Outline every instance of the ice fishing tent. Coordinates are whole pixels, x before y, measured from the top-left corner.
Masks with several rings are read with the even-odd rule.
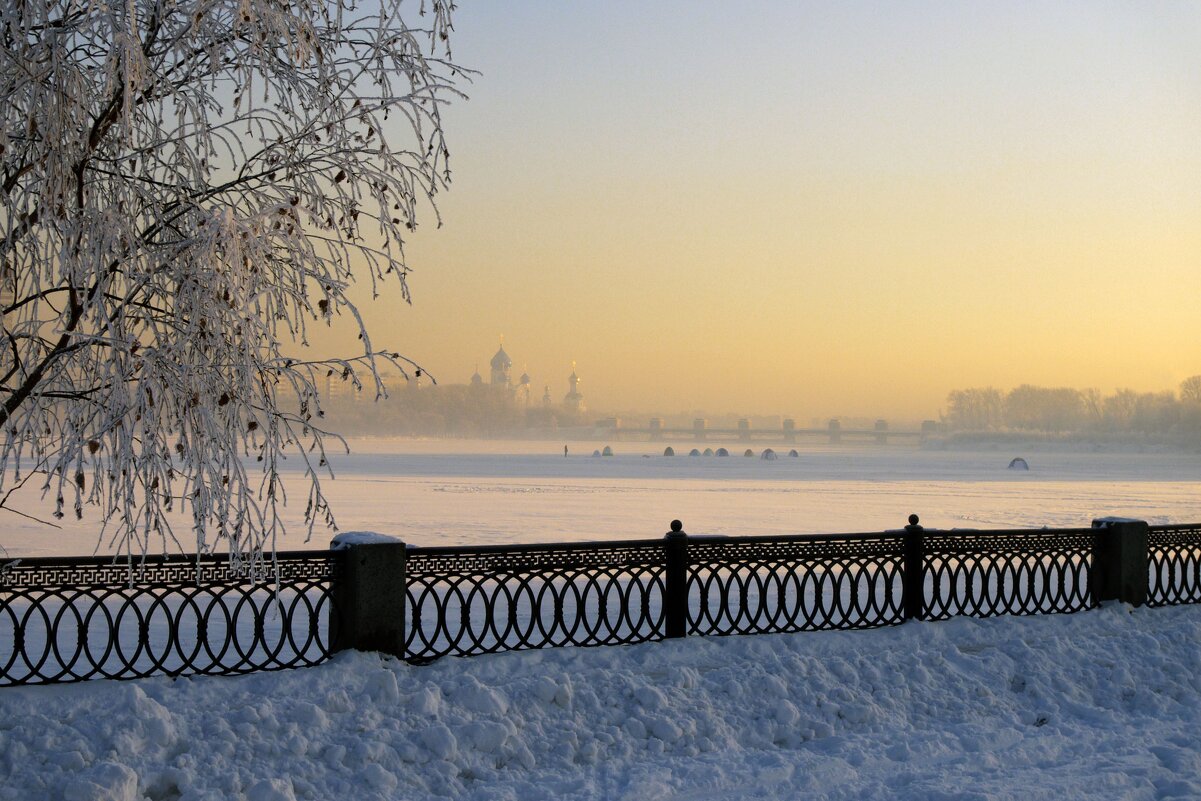
[[[663,455],[666,456],[675,456],[674,449],[670,446],[665,448]]]
[[[723,447],[716,450],[715,456],[719,457],[729,457],[729,451]]]
[[[1015,457],[1008,465],[1008,470],[1014,470],[1025,471],[1029,470],[1029,466],[1026,460],[1021,457]]]
[[[775,460],[778,458],[776,453],[772,448],[768,448],[763,451],[761,455],[761,459],[766,460]]]

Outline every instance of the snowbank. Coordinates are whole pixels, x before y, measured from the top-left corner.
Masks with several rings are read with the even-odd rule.
[[[346,654],[319,668],[228,679],[155,680],[0,690],[0,798],[290,801],[294,799],[686,799],[900,798],[1201,798],[1201,683],[1201,606],[1153,610],[1113,606],[1073,616],[955,620],[873,631],[699,639],[637,646],[531,652],[409,666],[371,654]]]

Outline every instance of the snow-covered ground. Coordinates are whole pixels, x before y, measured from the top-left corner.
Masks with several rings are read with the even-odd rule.
[[[413,667],[371,654],[346,654],[319,668],[227,679],[165,679],[0,690],[0,799],[287,801],[291,799],[761,799],[1156,799],[1201,797],[1201,607],[1136,610],[1113,604],[1080,615],[916,623],[884,630],[699,639],[634,646],[513,653]]]
[[[318,668],[236,678],[159,679],[0,690],[0,799],[289,801],[293,799],[422,799],[1167,798],[1201,798],[1201,606],[1154,610],[1113,606],[1072,616],[915,623],[884,630],[702,639],[624,647],[513,653],[413,667],[371,654],[345,654]],[[1139,517],[1154,523],[1201,521],[1201,457],[1189,455],[1025,452],[1030,472],[1007,471],[1010,452],[932,452],[903,447],[809,447],[796,459],[661,457],[661,446],[619,442],[612,458],[591,458],[592,445],[574,445],[566,460],[559,444],[363,441],[336,463],[339,479],[327,485],[345,529],[376,530],[419,544],[639,538],[660,535],[676,517],[695,535],[896,529],[914,511],[931,527],[1081,526],[1100,515]],[[0,542],[13,555],[88,553],[96,546],[96,522],[86,519],[55,530],[9,515]],[[305,545],[298,524],[285,547],[326,547],[324,533]]]
[[[899,527],[915,512],[928,527],[992,527],[1087,526],[1095,516],[1118,515],[1159,523],[1201,521],[1201,455],[1150,453],[1010,452],[1006,450],[927,451],[908,446],[800,446],[801,456],[767,461],[758,458],[661,456],[665,443],[612,443],[616,456],[592,458],[591,452],[607,443],[570,443],[570,458],[562,457],[562,442],[369,440],[353,441],[353,454],[334,459],[337,479],[326,483],[341,530],[373,530],[421,545],[620,539],[661,536],[672,519],[682,519],[688,533],[737,535],[880,530]],[[0,545],[12,556],[90,554],[97,544],[95,516],[62,521],[60,531],[8,513],[0,519]],[[280,548],[325,548],[331,535],[322,529],[306,544],[299,506],[292,509],[292,530]],[[19,509],[38,514],[36,494],[25,493],[18,501]],[[1029,472],[1006,469],[1017,454],[1029,459]],[[179,529],[187,546],[188,524],[180,520]],[[674,442],[680,454],[696,443]]]

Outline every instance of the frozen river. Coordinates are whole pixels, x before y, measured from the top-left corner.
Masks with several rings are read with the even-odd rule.
[[[677,517],[691,534],[753,534],[870,531],[902,527],[909,513],[917,513],[928,528],[985,528],[1086,526],[1094,517],[1112,515],[1141,518],[1153,523],[1201,521],[1201,455],[1150,453],[1083,453],[994,450],[942,451],[899,446],[799,447],[801,455],[769,461],[740,455],[747,446],[720,442],[734,454],[726,458],[686,456],[695,443],[613,443],[613,457],[592,457],[605,443],[569,443],[570,456],[565,459],[559,442],[388,440],[353,440],[351,454],[335,458],[336,480],[325,482],[341,530],[374,530],[420,545],[638,538],[660,536]],[[57,530],[10,513],[1,513],[0,543],[11,556],[91,553],[96,547],[98,524],[94,517],[64,522]],[[293,529],[280,548],[324,548],[330,535],[319,528],[308,543],[300,518],[304,494],[297,485]],[[1029,472],[1007,470],[1011,457],[1021,455],[1030,461]],[[20,500],[20,509],[39,514],[36,493]],[[677,457],[661,456],[665,444],[675,445]],[[182,520],[179,531],[186,544],[187,528]]]

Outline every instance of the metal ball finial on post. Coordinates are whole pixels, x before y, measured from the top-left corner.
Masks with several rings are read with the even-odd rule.
[[[920,519],[917,514],[910,514],[904,532],[903,557],[903,598],[904,616],[906,620],[922,619],[924,614],[924,529],[919,523]]]
[[[670,521],[670,530],[665,536],[664,611],[664,637],[669,638],[678,638],[686,636],[687,624],[687,536],[683,529],[682,523],[679,519]]]

